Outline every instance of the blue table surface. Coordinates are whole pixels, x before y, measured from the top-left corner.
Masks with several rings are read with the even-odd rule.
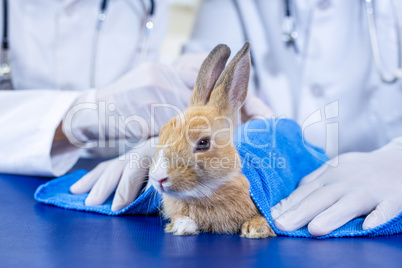
[[[402,267],[402,235],[371,238],[351,238],[320,240],[280,237],[260,240],[251,240],[232,235],[204,234],[182,237],[163,233],[164,223],[159,216],[106,216],[93,213],[72,211],[38,203],[33,200],[34,190],[48,179],[10,175],[0,175],[0,267],[121,267],[162,266],[171,267],[191,266],[214,267],[251,267],[255,266],[274,267]]]

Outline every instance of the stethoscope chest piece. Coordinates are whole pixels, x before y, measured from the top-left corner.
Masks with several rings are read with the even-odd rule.
[[[3,0],[3,32],[1,48],[0,63],[0,89],[12,89],[11,72],[11,68],[8,39],[8,0]]]
[[[285,0],[285,16],[283,17],[282,36],[282,41],[285,43],[286,47],[293,47],[295,52],[298,53],[298,50],[296,42],[298,37],[298,33],[296,30],[295,23],[295,19],[292,13],[292,11],[290,5],[290,0]]]
[[[285,17],[284,19],[283,26],[283,30],[282,39],[284,43],[288,46],[295,46],[295,43],[298,37],[298,33],[295,28],[294,19],[291,17]]]
[[[12,89],[11,74],[11,65],[9,57],[9,51],[4,49],[1,51],[0,70],[0,89]]]

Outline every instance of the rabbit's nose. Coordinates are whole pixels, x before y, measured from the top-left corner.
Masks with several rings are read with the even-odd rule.
[[[162,190],[164,190],[163,185],[163,183],[167,181],[168,180],[167,176],[166,178],[164,178],[158,181]]]

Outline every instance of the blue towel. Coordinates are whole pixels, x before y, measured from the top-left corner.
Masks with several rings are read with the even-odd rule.
[[[49,204],[68,209],[71,209],[83,211],[95,212],[112,216],[124,214],[137,215],[145,215],[157,213],[161,202],[161,196],[152,186],[138,197],[133,203],[119,211],[112,211],[111,208],[113,200],[111,196],[103,205],[97,206],[85,206],[85,200],[88,194],[74,195],[69,192],[69,187],[89,172],[83,170],[79,170],[73,173],[68,174],[48,182],[39,186],[35,193],[34,198],[37,201],[42,203]]]
[[[299,181],[306,175],[320,167],[328,158],[321,150],[303,142],[301,128],[292,120],[283,119],[281,120],[255,120],[240,126],[235,135],[235,143],[242,160],[243,172],[250,182],[250,193],[252,198],[265,218],[266,218],[277,234],[296,237],[322,238],[360,236],[373,236],[394,234],[402,231],[402,214],[387,223],[370,230],[362,230],[363,218],[355,219],[326,236],[316,237],[308,233],[307,227],[291,232],[284,232],[279,230],[274,226],[270,211],[270,208],[289,195],[296,187]],[[109,215],[134,214],[152,214],[159,211],[162,197],[152,187],[143,193],[131,204],[122,210],[115,212],[111,211],[112,197],[104,205],[93,207],[85,206],[84,201],[88,194],[78,195],[71,195],[68,188],[88,172],[81,170],[48,182],[40,186],[35,193],[35,200],[43,203],[50,204],[69,209],[96,212]],[[253,131],[245,133],[247,129]]]

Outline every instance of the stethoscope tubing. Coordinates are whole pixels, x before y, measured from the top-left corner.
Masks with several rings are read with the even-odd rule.
[[[92,43],[92,47],[90,63],[90,87],[95,89],[96,85],[96,73],[98,50],[103,25],[107,17],[107,11],[109,4],[109,0],[102,0],[100,6],[96,24],[95,31]],[[2,45],[0,68],[0,78],[2,83],[4,79],[5,80],[10,80],[11,85],[11,66],[9,58],[9,50],[8,29],[9,25],[8,21],[9,17],[8,0],[2,0],[3,8],[3,26]],[[141,60],[145,61],[147,57],[150,40],[150,35],[153,28],[153,17],[155,10],[155,0],[150,0],[150,5],[146,22],[145,26],[144,35],[140,59]]]
[[[393,15],[395,23],[395,31],[397,42],[397,66],[394,71],[390,74],[386,74],[384,70],[383,63],[381,57],[381,51],[379,45],[378,38],[375,21],[375,14],[373,4],[373,0],[365,0],[365,10],[366,14],[372,53],[375,66],[381,80],[385,83],[391,84],[397,81],[402,78],[402,54],[401,50],[402,46],[402,39],[400,30],[401,28],[400,21],[398,13],[398,5],[397,0],[391,0],[392,2]],[[284,21],[284,25],[289,24],[290,20],[292,23],[291,27],[288,26],[283,28],[285,29],[283,35],[286,46],[293,46],[297,54],[296,46],[297,33],[296,36],[296,38],[292,38],[291,34],[297,32],[295,28],[294,20],[291,8],[290,0],[284,0],[285,14]]]
[[[365,6],[369,31],[371,47],[374,61],[378,73],[382,81],[390,84],[394,83],[399,80],[402,76],[402,68],[401,49],[402,45],[400,29],[400,22],[398,12],[398,7],[397,0],[392,0],[392,5],[393,13],[395,24],[395,28],[397,43],[397,59],[398,63],[396,68],[392,74],[386,74],[384,70],[383,65],[381,58],[381,53],[379,45],[378,39],[375,22],[374,9],[372,0],[365,0]]]
[[[96,27],[92,44],[91,62],[90,71],[90,88],[96,88],[97,86],[96,79],[97,59],[99,43],[101,38],[102,27],[105,22],[107,18],[107,11],[109,3],[109,0],[102,0],[100,7],[99,14],[98,14]],[[155,10],[155,0],[150,0],[150,6],[145,25],[145,31],[142,44],[141,51],[139,59],[139,63],[146,61],[150,44],[150,37],[152,30],[154,26],[153,18]]]
[[[384,83],[394,83],[402,77],[402,54],[401,50],[402,46],[402,39],[400,31],[401,27],[398,12],[398,5],[397,0],[392,0],[392,6],[395,23],[395,27],[397,43],[397,61],[398,61],[396,69],[390,74],[385,73],[383,66],[376,28],[374,11],[373,0],[364,0],[371,46],[373,57],[377,72]],[[102,27],[106,19],[106,14],[109,2],[109,0],[102,0],[97,20],[96,27],[92,44],[92,49],[90,67],[90,85],[92,88],[96,87],[96,72],[98,49]],[[9,43],[8,42],[8,0],[3,0],[3,24],[2,47],[2,60],[1,65],[8,65],[7,71],[8,76],[11,72],[11,67],[6,57],[8,58]],[[150,0],[150,8],[147,21],[146,20],[145,30],[140,57],[140,62],[146,60],[150,43],[150,34],[153,28],[153,22],[152,20],[155,9],[155,4],[154,0]],[[287,19],[293,17],[290,7],[290,0],[285,0],[285,15]],[[296,46],[295,40],[292,39],[293,45]],[[6,73],[3,73],[2,77],[4,77]]]

